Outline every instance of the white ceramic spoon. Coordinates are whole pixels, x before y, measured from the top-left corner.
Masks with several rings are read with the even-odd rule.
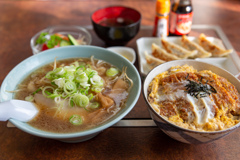
[[[37,115],[38,111],[38,110],[33,103],[27,101],[19,100],[10,100],[8,101],[7,101],[0,103],[0,121],[6,121],[11,118],[24,122],[30,121],[33,118]]]

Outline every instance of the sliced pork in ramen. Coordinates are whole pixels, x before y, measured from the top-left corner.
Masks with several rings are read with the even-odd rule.
[[[102,95],[102,93],[98,93],[97,96],[98,101],[100,102],[103,108],[107,108],[113,105],[114,103],[114,101],[110,98],[106,96]]]

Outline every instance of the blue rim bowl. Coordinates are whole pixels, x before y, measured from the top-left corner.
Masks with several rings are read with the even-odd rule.
[[[134,84],[131,90],[125,107],[121,110],[114,116],[110,119],[104,123],[94,128],[84,131],[72,133],[53,133],[40,130],[33,127],[28,124],[14,119],[10,119],[9,121],[21,130],[35,136],[59,140],[64,142],[68,142],[72,143],[85,141],[92,138],[105,129],[113,125],[119,121],[123,118],[130,112],[137,102],[140,95],[141,89],[141,81],[140,76],[137,70],[133,64],[126,59],[119,55],[111,51],[107,50],[103,48],[91,46],[70,46],[66,47],[62,47],[54,49],[44,51],[38,54],[32,56],[24,60],[11,70],[4,80],[1,86],[0,94],[1,94],[0,100],[1,102],[13,99],[14,95],[5,91],[15,90],[20,83],[31,73],[35,70],[41,67],[54,61],[55,56],[59,60],[71,58],[89,57],[94,56],[94,58],[103,60],[112,64],[119,68],[127,67],[127,75],[133,80]]]

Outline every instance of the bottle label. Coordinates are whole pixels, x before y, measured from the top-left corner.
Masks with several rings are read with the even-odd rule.
[[[171,12],[170,23],[171,24],[170,27],[170,33],[177,35],[183,35],[187,34],[191,31],[192,19],[193,12],[186,14],[178,14],[174,12]]]
[[[165,16],[156,16],[155,19],[155,24],[154,29],[153,36],[160,37],[164,37],[168,36],[169,32],[169,16],[167,15]]]
[[[168,34],[168,23],[167,19],[163,18],[162,18],[158,20],[157,29],[158,27],[156,36],[158,37],[167,36]]]

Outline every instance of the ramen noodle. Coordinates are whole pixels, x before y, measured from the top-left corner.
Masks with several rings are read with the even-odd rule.
[[[239,123],[240,119],[240,96],[236,88],[228,80],[208,70],[198,71],[191,66],[184,65],[182,66],[176,66],[158,75],[153,79],[148,88],[148,100],[154,110],[164,118],[174,124],[187,129],[202,131],[215,131],[227,129]]]

